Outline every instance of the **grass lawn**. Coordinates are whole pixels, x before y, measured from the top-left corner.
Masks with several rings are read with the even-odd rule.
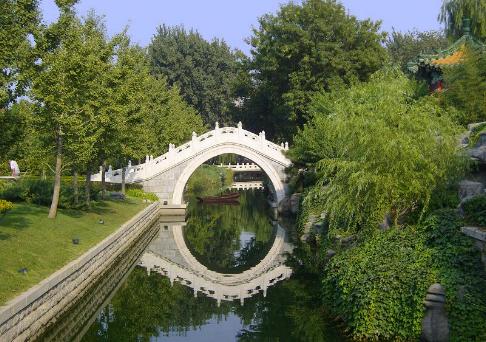
[[[13,209],[0,219],[0,306],[42,280],[82,254],[102,240],[146,206],[141,200],[128,199],[124,201],[107,201],[97,204],[95,208],[87,212],[75,210],[59,210],[56,220],[47,219],[48,208],[26,203],[15,203]],[[72,242],[72,238],[80,238],[80,243],[76,246]],[[21,268],[27,268],[27,274],[18,273]],[[98,224],[100,218],[104,219],[104,224]]]

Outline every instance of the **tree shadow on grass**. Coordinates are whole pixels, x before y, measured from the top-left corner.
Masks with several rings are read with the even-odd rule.
[[[25,229],[30,225],[32,221],[26,217],[36,213],[43,210],[35,207],[19,206],[21,207],[15,207],[12,211],[8,213],[4,216],[0,218],[0,229],[3,228]],[[0,232],[1,235],[5,233]]]
[[[69,209],[63,209],[63,214],[75,218],[79,218],[88,213],[93,213],[101,216],[116,212],[115,210],[109,206],[108,202],[121,202],[127,205],[136,205],[135,201],[127,200],[106,200],[104,201],[93,201],[92,206],[89,210]]]
[[[10,238],[11,236],[11,234],[4,233],[0,232],[0,240],[6,240]]]

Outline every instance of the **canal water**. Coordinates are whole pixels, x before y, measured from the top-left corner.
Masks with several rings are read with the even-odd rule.
[[[187,282],[171,279],[160,270],[150,271],[142,261],[157,249],[171,250],[164,243],[165,230],[172,229],[167,225],[161,223],[141,257],[130,270],[104,303],[97,308],[93,317],[79,329],[77,339],[84,341],[339,341],[343,340],[337,328],[327,316],[318,301],[318,282],[298,275],[289,279],[282,279],[267,289],[264,297],[263,291],[257,291],[243,301],[224,300],[219,302],[200,292],[195,291]],[[186,222],[182,229],[186,246],[199,263],[211,271],[227,274],[241,273],[255,266],[265,257],[272,246],[279,225],[271,217],[265,194],[262,190],[241,191],[239,205],[204,205],[190,200]],[[74,321],[84,314],[74,312],[63,321]],[[69,328],[69,323],[60,321]],[[50,336],[55,339],[57,333]]]

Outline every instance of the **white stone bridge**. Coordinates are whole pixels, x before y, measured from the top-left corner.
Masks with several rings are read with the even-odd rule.
[[[287,252],[291,253],[293,246],[286,241],[286,232],[282,227],[278,226],[275,238],[271,247],[266,256],[255,266],[239,274],[225,274],[212,271],[208,269],[193,256],[186,245],[183,235],[183,222],[170,223],[161,221],[159,233],[151,243],[142,256],[139,265],[147,269],[147,273],[156,272],[168,277],[172,283],[176,281],[193,289],[195,297],[199,292],[217,300],[218,306],[222,300],[227,301],[240,300],[242,305],[245,299],[261,292],[266,297],[267,288],[291,276],[292,269],[284,264]]]
[[[237,127],[219,127],[217,122],[215,129],[199,136],[193,133],[191,141],[177,147],[172,144],[169,145],[169,151],[163,155],[155,158],[147,156],[144,164],[133,166],[129,163],[126,172],[126,183],[142,183],[145,191],[155,193],[164,202],[168,204],[182,204],[184,188],[190,176],[201,164],[210,159],[223,154],[236,154],[244,157],[252,161],[267,174],[273,186],[277,203],[285,197],[286,185],[285,168],[291,165],[290,159],[286,158],[283,152],[289,148],[287,143],[278,145],[265,139],[265,132],[261,132],[257,135],[243,129],[240,121]],[[122,183],[121,169],[114,170],[110,167],[105,174],[105,181],[111,183]],[[101,181],[101,172],[92,176],[92,181]]]

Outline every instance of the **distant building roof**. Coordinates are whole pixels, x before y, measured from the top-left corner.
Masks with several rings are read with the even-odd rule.
[[[466,48],[471,48],[475,50],[481,50],[486,52],[486,45],[472,36],[470,32],[470,19],[464,19],[463,24],[464,35],[445,50],[441,50],[433,54],[419,54],[416,59],[407,63],[407,69],[413,73],[417,73],[421,67],[424,68],[431,68],[440,69],[444,66],[457,64],[461,62],[465,54]]]

